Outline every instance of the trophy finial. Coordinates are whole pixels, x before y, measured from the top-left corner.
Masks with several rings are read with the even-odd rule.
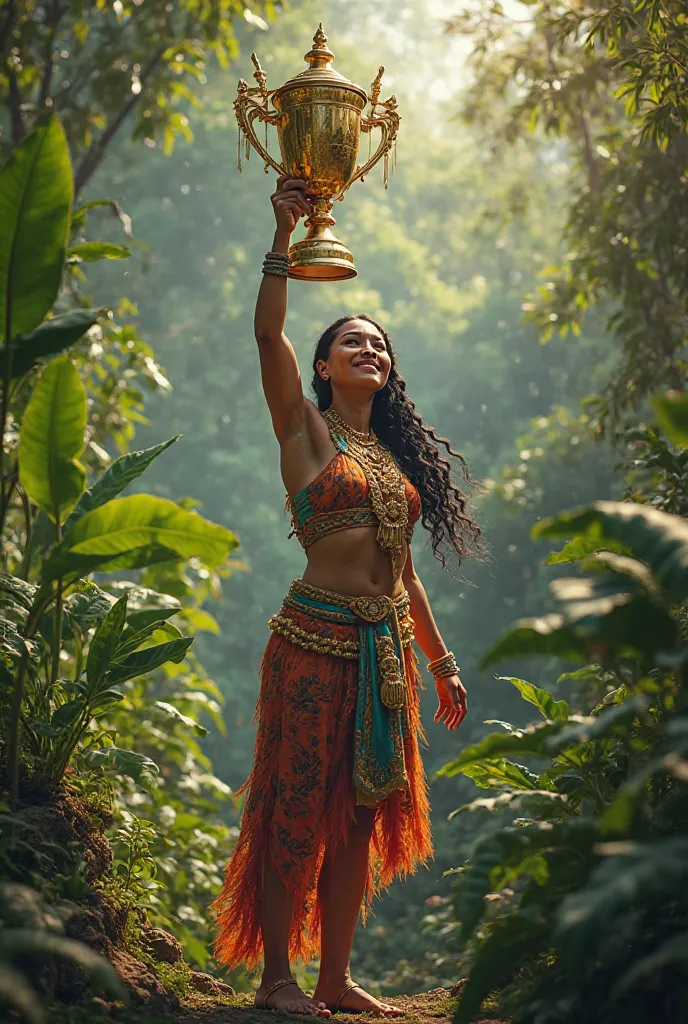
[[[311,65],[313,69],[317,69],[326,68],[333,59],[335,55],[331,52],[327,46],[327,37],[324,32],[322,23],[321,22],[313,38],[313,48],[304,56],[304,60]]]

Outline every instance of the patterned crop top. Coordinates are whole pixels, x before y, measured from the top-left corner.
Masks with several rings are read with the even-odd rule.
[[[287,498],[287,507],[291,509],[293,530],[305,551],[319,539],[342,530],[363,526],[378,526],[378,520],[373,511],[370,499],[370,487],[362,467],[341,448],[346,443],[338,437],[340,449],[318,475],[292,499]],[[410,541],[413,527],[421,515],[421,503],[417,488],[404,476],[404,483],[409,509],[409,524],[406,540]]]

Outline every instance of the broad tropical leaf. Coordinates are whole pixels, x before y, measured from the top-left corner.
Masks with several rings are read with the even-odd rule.
[[[671,392],[660,396],[656,396],[652,403],[660,425],[662,429],[670,441],[677,445],[688,446],[688,395],[682,392]]]
[[[129,453],[118,458],[95,484],[83,493],[77,505],[72,512],[66,524],[67,530],[87,512],[99,507],[117,496],[134,480],[138,478],[159,455],[177,441],[181,435],[176,435],[165,442],[144,450]]]
[[[45,125],[35,128],[16,146],[0,171],[0,339],[11,340],[34,329],[50,310],[57,296],[64,264],[73,191],[72,173],[66,136],[58,118],[53,113]]]
[[[663,942],[651,953],[635,962],[632,967],[623,974],[615,986],[614,994],[619,995],[633,988],[639,983],[645,982],[649,977],[654,978],[660,970],[669,966],[674,967],[678,965],[688,963],[688,932],[682,932]]]
[[[459,767],[458,773],[470,778],[479,788],[500,789],[536,790],[539,786],[539,780],[538,776],[525,767],[503,758],[492,760],[487,759],[465,765]]]
[[[565,807],[567,799],[565,795],[547,790],[510,790],[493,797],[481,797],[463,805],[449,814],[448,821],[461,813],[468,812],[486,811],[493,813],[506,809],[513,810],[527,810],[530,815],[540,816],[548,820],[550,812],[549,808],[553,805],[560,805],[554,808],[554,814],[558,816],[567,812]]]
[[[532,532],[534,537],[551,538],[582,534],[601,540],[614,540],[626,545],[631,555],[649,565],[656,580],[665,591],[672,602],[681,603],[688,595],[688,523],[677,516],[673,516],[650,507],[629,502],[611,502],[603,501],[584,508],[576,509],[537,523]]]
[[[182,508],[169,500],[144,494],[137,494],[115,499],[87,513],[71,526],[61,543],[43,565],[43,583],[61,577],[73,580],[92,571],[107,571],[138,568],[164,561],[183,561],[195,556],[212,566],[220,565],[239,542],[225,527],[210,522],[194,512]]]
[[[67,357],[54,360],[45,367],[24,412],[21,426],[18,453],[20,480],[22,486],[33,503],[55,522],[63,523],[83,492],[86,473],[84,467],[77,461],[84,448],[87,413],[85,389],[77,370]]]
[[[11,376],[16,379],[28,372],[37,362],[50,356],[56,355],[75,344],[97,321],[107,311],[104,309],[77,309],[44,321],[29,334],[18,336],[10,345],[11,355]],[[6,349],[3,349],[0,359],[0,366],[4,365]]]
[[[117,648],[126,621],[127,605],[127,594],[125,593],[112,607],[105,616],[92,639],[89,649],[86,666],[86,671],[88,683],[88,697],[96,695],[102,679],[109,670],[113,656]]]
[[[5,573],[0,573],[0,594],[7,594],[11,596],[15,602],[26,610],[30,610],[36,593],[36,587],[24,580],[15,576]]]
[[[542,616],[517,620],[513,625],[506,630],[481,659],[480,665],[483,669],[500,660],[534,654],[543,654],[552,655],[569,660],[583,660],[586,656],[587,649],[584,642],[565,622],[564,617],[560,614],[552,613]]]
[[[606,709],[598,715],[564,730],[549,739],[547,746],[554,756],[570,747],[613,735],[622,737],[629,734],[634,719],[647,710],[647,701],[642,697],[633,697],[619,704]]]
[[[688,883],[688,837],[671,838],[642,843],[628,842],[608,842],[597,848],[604,858],[594,870],[586,886],[568,896],[559,908],[555,934],[562,956],[571,966],[580,964],[582,960],[594,955],[600,937],[607,933],[618,915],[633,907],[639,907],[668,895],[684,892]]]
[[[479,743],[465,748],[459,756],[442,767],[437,773],[436,777],[450,777],[462,773],[464,767],[475,764],[482,765],[487,762],[510,755],[550,757],[547,740],[561,731],[564,726],[569,723],[577,724],[587,720],[577,716],[570,716],[566,720],[542,722],[513,732],[490,733]]]
[[[459,1006],[454,1019],[455,1024],[472,1024],[479,1012],[484,999],[515,971],[527,956],[533,956],[546,947],[549,928],[544,918],[515,913],[497,923],[479,949],[466,984],[461,994]]]
[[[497,677],[498,679],[510,682],[519,692],[524,700],[534,705],[546,719],[557,720],[568,718],[569,710],[567,702],[563,700],[558,701],[547,691],[529,682],[513,677]]]
[[[106,677],[108,685],[116,685],[134,677],[146,674],[158,667],[168,662],[178,663],[183,660],[194,639],[193,636],[174,640],[138,651],[129,655],[126,659],[113,665]]]
[[[182,609],[180,601],[175,597],[146,588],[128,581],[115,581],[108,583],[108,589],[116,594],[127,591],[129,598],[127,620],[129,626],[135,631],[143,628],[154,622],[169,618]]]

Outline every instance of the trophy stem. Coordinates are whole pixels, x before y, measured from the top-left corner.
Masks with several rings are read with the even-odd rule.
[[[327,200],[319,197],[313,201],[313,212],[304,224],[308,229],[306,237],[301,241],[293,244],[289,249],[290,263],[289,277],[309,281],[331,281],[348,279],[357,275],[352,255],[343,243],[338,240],[330,230],[336,220],[330,215],[333,204]]]

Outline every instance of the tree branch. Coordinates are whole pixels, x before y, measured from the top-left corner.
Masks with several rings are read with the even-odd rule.
[[[141,99],[146,81],[168,47],[165,45],[160,47],[138,77],[142,87],[140,94],[132,93],[119,112],[97,140],[93,142],[84,156],[76,172],[74,185],[76,196],[100,164],[104,156],[108,145],[126,118]]]
[[[54,0],[51,12],[46,21],[49,32],[45,47],[45,65],[40,89],[38,105],[40,109],[44,108],[50,95],[50,90],[54,68],[53,53],[53,46],[60,22],[69,9],[69,5],[60,7],[59,0]]]
[[[8,63],[8,70],[9,87],[8,98],[8,105],[10,113],[12,141],[15,145],[21,141],[25,134],[25,127],[21,111],[21,97],[14,68]]]
[[[7,7],[7,13],[4,22],[0,31],[0,52],[4,53],[6,40],[11,31],[16,11],[16,0],[9,0]]]

